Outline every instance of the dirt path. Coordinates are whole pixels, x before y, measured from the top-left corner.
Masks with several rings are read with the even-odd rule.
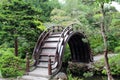
[[[103,58],[104,58],[104,55],[103,54],[101,55],[94,56],[94,61],[98,61]],[[118,54],[108,54],[108,57],[111,57],[116,55]]]

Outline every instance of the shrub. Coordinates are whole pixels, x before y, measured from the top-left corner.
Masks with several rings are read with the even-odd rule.
[[[99,35],[101,34],[95,33],[95,35],[91,36],[90,35],[89,41],[90,39],[91,48],[94,54],[95,55],[99,54],[103,52],[103,41],[101,36]]]
[[[68,44],[67,43],[65,50],[63,60],[63,62],[68,62],[69,61],[71,57],[70,48]]]
[[[88,67],[89,66],[83,63],[78,63],[78,62],[70,62],[68,63],[67,73],[71,73],[73,76],[84,76],[85,77],[84,75],[85,75],[84,73],[88,73],[88,72],[91,72],[93,70]],[[83,74],[84,74],[84,75]],[[87,74],[86,75],[87,75]]]
[[[0,45],[0,56],[4,54],[8,54],[6,53],[13,54],[14,52],[14,48],[10,48],[8,45],[8,43],[2,43],[4,44]]]
[[[69,74],[68,76],[68,80],[84,80],[77,77],[73,77],[72,74]]]
[[[101,74],[101,73],[104,68],[104,64],[103,60],[101,60],[96,62],[95,61],[94,68],[95,74]]]
[[[112,57],[109,59],[110,67],[112,75],[120,75],[120,54],[118,55],[117,55],[113,57]],[[104,71],[104,70],[103,69],[103,71]],[[106,72],[105,73],[106,75]]]
[[[3,55],[2,56],[0,62],[1,66],[0,64],[0,68],[2,76],[2,77],[6,77],[4,78],[9,77],[13,77],[22,76],[24,72],[25,71],[19,70],[25,68],[24,63],[23,65],[24,61],[23,60],[19,58],[14,56],[14,55],[9,54],[5,54]]]
[[[120,54],[118,54],[118,55],[110,57],[109,60],[110,67],[112,75],[120,75]],[[94,68],[95,66],[95,71],[100,74],[106,75],[107,74],[105,69],[104,60],[102,60],[100,61],[95,63]]]
[[[91,77],[95,74],[92,72],[88,72],[90,71],[86,72],[82,75],[86,78],[89,77]]]
[[[116,53],[120,53],[120,46],[117,47],[116,46],[114,52]]]

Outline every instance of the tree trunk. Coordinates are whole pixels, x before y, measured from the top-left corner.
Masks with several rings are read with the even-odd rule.
[[[15,51],[15,56],[18,56],[18,40],[16,36],[15,39],[14,43]]]
[[[104,7],[104,3],[101,3],[101,9],[102,17],[101,21],[102,21],[100,26],[101,28],[101,33],[103,38],[104,44],[104,56],[106,68],[108,79],[109,80],[114,80],[111,73],[110,68],[108,56],[108,50],[107,39],[105,25],[105,16]]]

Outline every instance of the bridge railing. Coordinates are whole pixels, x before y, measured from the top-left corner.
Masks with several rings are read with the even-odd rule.
[[[62,55],[62,51],[64,43],[65,43],[66,39],[65,37],[68,35],[69,35],[69,33],[73,30],[71,26],[69,26],[64,29],[63,30],[60,36],[59,41],[57,45],[56,54],[56,61],[54,61],[58,63],[57,64],[55,68],[58,67],[62,66],[61,65],[61,59],[60,59]]]
[[[51,65],[50,61],[51,63],[50,59],[51,60],[49,55],[48,63],[49,61],[48,66],[48,74],[51,75],[51,70],[52,70],[56,69],[59,65],[60,64],[61,66],[60,62],[61,64],[60,58],[61,54],[60,54],[62,50],[62,46],[64,45],[64,38],[71,30],[72,32],[72,27],[70,27],[70,26],[65,28],[64,30],[62,26],[61,30],[57,29],[61,27],[61,26],[55,28],[54,26],[53,29],[51,29],[53,33],[58,31],[62,31],[59,39],[58,42],[56,51],[55,60]],[[56,65],[54,67],[50,67],[53,65]],[[49,31],[51,32],[50,29]],[[55,30],[56,30],[56,31],[55,32]]]
[[[59,41],[57,45],[56,54],[56,61],[54,61],[58,63],[57,64],[55,68],[58,67],[60,67],[62,64],[62,59],[61,59],[63,51],[64,46],[69,34],[73,32],[75,29],[76,31],[79,30],[78,27],[73,27],[73,25],[79,25],[75,23],[76,24],[72,24],[68,26],[64,29],[63,30],[60,36]]]
[[[47,28],[41,33],[41,35],[39,37],[37,42],[34,48],[33,53],[33,57],[35,61],[35,62],[34,66],[35,65],[38,63],[36,61],[40,60],[39,59],[39,55],[41,52],[41,47],[44,41],[50,34],[56,32],[61,31],[65,28],[61,26],[52,26]]]

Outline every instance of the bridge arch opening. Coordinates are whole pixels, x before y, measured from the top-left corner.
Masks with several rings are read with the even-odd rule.
[[[91,62],[90,52],[91,54],[90,50],[90,46],[88,41],[84,35],[81,33],[78,32],[71,34],[67,39],[66,43],[64,44],[66,44],[63,51],[62,58],[66,58],[65,57],[66,54],[68,58],[69,56],[70,60],[70,61],[75,62],[87,63]],[[69,49],[68,51],[70,51],[66,53],[68,54],[65,53],[66,51],[65,52],[66,48],[70,48]],[[70,45],[69,46],[69,47],[66,46]]]
[[[92,59],[90,55],[91,53],[90,47],[89,43],[87,39],[83,34],[79,32],[74,32],[76,33],[72,33],[67,39],[65,43],[64,49],[63,52],[62,57],[61,57],[63,62],[62,63],[61,71],[65,72],[65,74],[68,67],[69,63],[68,64],[69,61],[75,63],[73,62],[82,63],[88,63],[92,61]]]

